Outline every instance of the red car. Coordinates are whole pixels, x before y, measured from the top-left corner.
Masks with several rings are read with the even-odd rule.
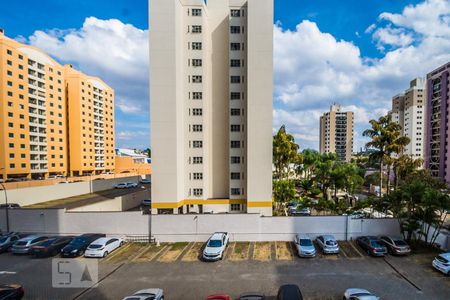
[[[216,295],[211,295],[206,298],[206,300],[232,300],[230,296],[225,294],[214,294]]]

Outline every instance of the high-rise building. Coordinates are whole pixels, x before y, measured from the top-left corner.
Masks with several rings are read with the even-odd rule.
[[[72,69],[70,65],[62,66],[39,49],[8,38],[0,30],[0,173],[2,179],[23,177],[32,178],[45,177],[51,174],[62,174],[60,175],[95,173],[114,169],[113,90],[97,78],[90,77]],[[81,165],[76,162],[83,157],[87,157]],[[79,78],[74,80],[74,74],[79,74]],[[104,156],[94,155],[103,152]],[[78,119],[73,114],[79,114]]]
[[[336,153],[339,159],[345,161],[350,161],[353,149],[353,112],[345,112],[341,111],[341,106],[337,104],[333,104],[330,108],[330,111],[323,114],[320,118],[320,153]]]
[[[272,93],[273,53],[273,0],[150,0],[150,83],[151,117],[152,173],[152,213],[227,212],[244,212],[271,215],[272,211]]]
[[[449,116],[450,110],[449,106],[450,96],[449,90],[450,88],[450,62],[427,74],[426,110],[426,133],[425,156],[425,166],[430,172],[432,176],[439,178],[450,184],[450,120]]]
[[[403,154],[409,155],[417,159],[423,159],[424,153],[425,131],[425,116],[426,112],[425,105],[425,82],[424,78],[416,78],[410,82],[410,88],[404,91],[404,92],[393,97],[392,102],[392,109],[391,114],[392,120],[400,125],[402,129],[402,136],[408,137],[410,139],[410,143],[404,148]]]

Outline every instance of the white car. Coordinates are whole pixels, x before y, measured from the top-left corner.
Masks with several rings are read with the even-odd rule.
[[[316,255],[316,251],[313,243],[311,239],[308,235],[304,234],[297,234],[295,237],[295,246],[296,246],[299,257],[315,257]]]
[[[154,288],[150,288],[152,289],[146,289],[140,290],[135,293],[131,296],[126,296],[128,297],[123,298],[123,300],[164,300],[164,294],[162,289]]]
[[[216,232],[209,238],[203,251],[203,252],[202,256],[204,260],[209,261],[213,261],[220,260],[223,258],[225,250],[229,240],[228,233],[224,232]]]
[[[318,245],[324,254],[339,254],[340,249],[336,239],[335,239],[333,235],[321,235],[316,238],[316,240]]]
[[[109,237],[104,237],[96,240],[89,245],[86,250],[84,254],[85,257],[105,257],[116,249],[122,246],[124,242],[123,239],[119,238]]]
[[[354,288],[350,288],[345,291],[343,299],[346,300],[379,300],[379,297],[374,295],[368,291],[364,289]]]
[[[128,189],[129,188],[135,188],[139,185],[136,183],[132,182],[128,182],[126,184]]]
[[[119,189],[126,189],[128,187],[127,184],[128,183],[118,183],[120,184],[116,184],[114,187],[114,188]]]
[[[435,258],[432,263],[432,266],[436,269],[445,274],[450,276],[450,252],[446,252],[448,253],[443,253],[435,257]]]

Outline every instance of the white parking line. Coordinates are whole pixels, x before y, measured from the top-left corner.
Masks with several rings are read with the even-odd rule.
[[[12,275],[16,274],[16,272],[6,271],[0,271],[0,275]]]

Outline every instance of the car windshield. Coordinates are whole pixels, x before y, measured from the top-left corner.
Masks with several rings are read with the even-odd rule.
[[[78,238],[73,239],[72,242],[69,243],[72,245],[80,245],[86,243],[86,240],[83,238],[78,237]]]
[[[438,260],[444,263],[448,263],[448,260],[442,256],[440,255],[436,257],[437,259]]]
[[[371,240],[370,242],[371,246],[376,248],[380,248],[383,246],[378,242],[380,241],[375,240]]]
[[[56,239],[49,239],[51,240],[47,240],[41,243],[39,243],[39,246],[43,246],[45,247],[50,246],[54,241],[55,243]]]
[[[103,247],[103,245],[95,244],[93,244],[88,247],[91,249],[98,249]]]
[[[152,300],[155,299],[155,295],[151,293],[138,293],[134,295],[136,296],[147,297],[149,297],[144,299],[148,300]],[[139,300],[141,298],[137,299]]]
[[[15,245],[20,246],[28,245],[27,244],[27,242],[25,241],[19,241],[18,243],[17,241]]]
[[[309,239],[300,239],[300,245],[303,246],[312,246],[312,241]]]
[[[325,243],[326,245],[331,246],[335,246],[337,244],[336,241],[332,240],[327,240]]]
[[[395,245],[400,246],[407,246],[407,243],[405,241],[401,240],[396,240],[394,241]]]
[[[221,247],[222,245],[222,244],[221,240],[209,240],[208,245],[206,246],[211,247]]]
[[[5,243],[8,239],[8,237],[2,237],[4,238],[0,238],[0,244]]]

